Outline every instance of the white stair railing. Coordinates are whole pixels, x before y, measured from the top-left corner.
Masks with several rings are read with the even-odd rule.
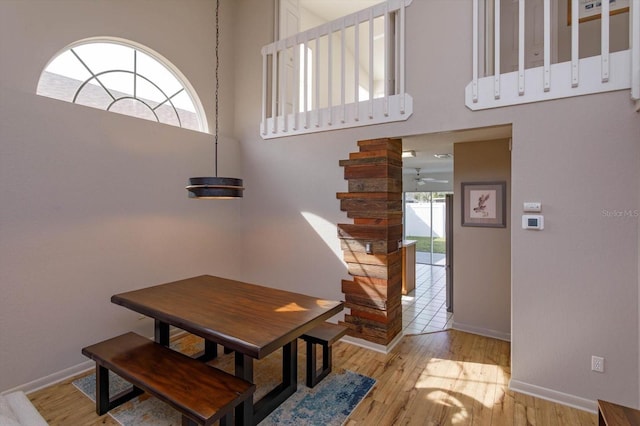
[[[636,102],[636,111],[640,112],[640,0],[632,0],[630,7],[630,42],[632,67],[631,86],[631,96]]]
[[[472,10],[473,16],[472,81],[467,85],[465,94],[467,107],[473,110],[478,110],[618,90],[631,89],[631,96],[636,102],[636,106],[640,109],[640,0],[630,0],[629,20],[630,36],[630,49],[613,53],[609,51],[610,25],[610,6],[608,1],[602,1],[601,19],[601,55],[579,59],[579,0],[571,0],[571,60],[563,63],[551,64],[551,0],[544,0],[544,33],[543,66],[525,69],[525,0],[518,0],[518,64],[517,71],[506,73],[500,73],[500,0],[473,0]],[[485,9],[485,2],[493,2],[494,17],[494,76],[479,77],[480,57],[480,43],[483,39],[482,13]]]
[[[264,139],[405,120],[412,114],[413,102],[411,96],[405,92],[405,9],[413,0],[388,0],[379,4],[270,44],[262,48],[262,120],[259,132]],[[374,63],[379,60],[378,56],[382,58],[384,73],[381,93],[375,94]],[[384,31],[381,35],[374,32],[377,23],[381,18],[384,22]],[[375,48],[377,40],[384,40],[384,47],[381,52]],[[368,31],[365,37],[361,36],[361,31]],[[354,34],[347,40],[348,31]],[[363,52],[368,56],[363,59]],[[350,57],[351,65],[347,66]]]

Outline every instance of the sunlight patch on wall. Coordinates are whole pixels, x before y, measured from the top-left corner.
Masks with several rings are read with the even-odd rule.
[[[346,263],[344,262],[339,240],[337,237],[337,229],[336,225],[313,213],[307,212],[301,212],[301,214],[318,235],[325,243],[334,254],[346,267]]]

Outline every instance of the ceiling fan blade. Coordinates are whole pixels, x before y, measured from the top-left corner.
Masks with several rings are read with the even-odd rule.
[[[424,182],[442,183],[448,183],[448,180],[441,180],[429,177],[425,177],[427,178],[421,178],[420,180]]]

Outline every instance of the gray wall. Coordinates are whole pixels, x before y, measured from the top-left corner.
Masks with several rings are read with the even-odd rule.
[[[461,329],[484,334],[508,340],[511,332],[510,302],[511,298],[511,231],[514,226],[510,219],[511,163],[511,155],[508,139],[490,141],[458,143],[454,145],[455,194],[453,210],[454,266],[454,327]],[[506,184],[506,227],[502,228],[461,226],[461,204],[463,196],[460,185],[464,182],[495,182],[503,180]]]
[[[251,264],[243,270],[245,279],[340,299],[340,280],[348,276],[341,260],[334,224],[350,222],[340,210],[334,193],[347,190],[338,162],[357,149],[356,141],[379,137],[395,137],[513,123],[511,206],[510,223],[520,224],[523,201],[542,201],[548,229],[539,233],[511,228],[511,294],[512,378],[551,398],[577,397],[577,403],[602,398],[638,406],[638,219],[615,220],[601,216],[602,208],[639,208],[640,119],[630,103],[627,91],[476,112],[464,107],[464,87],[471,81],[470,29],[471,7],[467,1],[414,0],[407,15],[407,89],[414,99],[414,114],[407,122],[263,141],[259,136],[261,47],[272,40],[271,3],[260,0],[238,1],[238,20],[253,29],[249,32],[239,25],[236,32],[237,52],[255,52],[237,55],[236,79],[244,83],[236,85],[236,135],[242,142],[245,173],[248,184],[244,224],[247,231],[243,250]],[[488,299],[484,311],[472,313],[478,327],[489,327],[495,310],[505,312],[503,299]],[[590,372],[590,355],[605,356],[608,370],[604,375]],[[312,224],[303,218],[311,212],[318,219]],[[467,317],[467,312],[457,309],[456,316]]]
[[[471,8],[468,1],[414,0],[407,15],[407,87],[414,99],[414,115],[405,122],[265,141],[259,137],[261,68],[260,48],[273,39],[273,2],[262,0],[225,0],[222,124],[225,139],[221,174],[244,176],[247,189],[244,200],[228,204],[187,201],[183,188],[186,177],[210,171],[211,137],[34,96],[39,71],[56,52],[70,42],[89,36],[109,34],[135,40],[165,55],[188,77],[211,112],[213,36],[212,1],[0,1],[0,234],[0,327],[1,391],[82,363],[81,346],[129,329],[150,329],[131,314],[107,301],[116,292],[208,272],[326,297],[341,298],[340,280],[348,277],[336,234],[336,223],[349,223],[335,195],[348,187],[338,162],[357,149],[356,140],[378,137],[393,137],[513,123],[511,223],[519,222],[522,202],[535,199],[543,203],[547,229],[539,234],[511,228],[512,379],[543,392],[638,405],[638,218],[606,218],[602,209],[640,209],[640,120],[630,104],[627,91],[476,112],[465,108],[463,90],[471,78]],[[591,354],[606,357],[606,374],[589,372]],[[149,184],[149,192],[136,191],[139,181]],[[96,187],[99,182],[100,196],[88,196]]]
[[[185,74],[196,89],[212,119],[214,58],[214,2],[206,1],[0,1],[0,257],[0,391],[45,377],[88,360],[80,354],[81,347],[131,329],[152,335],[152,322],[109,302],[111,294],[205,273],[236,277],[240,268],[239,242],[242,201],[224,203],[189,200],[184,188],[190,176],[213,174],[213,136],[89,108],[35,95],[40,72],[51,58],[69,43],[89,37],[108,35],[134,40],[164,55]],[[222,173],[238,174],[239,159],[237,143],[227,135],[232,131],[233,73],[228,65],[220,70],[228,83],[222,86],[223,105],[231,104],[221,118]],[[230,45],[223,54],[227,57],[232,50]]]

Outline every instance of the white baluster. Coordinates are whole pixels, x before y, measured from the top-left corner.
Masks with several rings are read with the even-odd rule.
[[[550,47],[551,29],[551,21],[550,17],[551,11],[550,4],[550,0],[544,0],[544,54],[543,77],[543,90],[546,92],[550,90],[550,69],[551,51]]]
[[[609,82],[609,39],[610,35],[609,30],[610,12],[609,14],[610,8],[609,1],[604,0],[602,1],[601,26],[601,47],[602,69],[601,76],[602,82]]]
[[[571,79],[572,87],[578,87],[579,83],[579,0],[569,0],[572,1],[571,8],[571,39],[572,43],[571,52]]]
[[[519,57],[518,62],[518,92],[520,96],[524,95],[525,91],[525,0],[519,0],[519,11],[518,9],[519,17],[519,21],[518,52]]]
[[[472,101],[476,104],[478,101],[478,59],[479,51],[478,53],[479,35],[479,24],[478,26],[479,19],[478,0],[473,0],[473,11],[472,34],[473,39],[472,42],[473,43],[472,48]]]
[[[501,94],[500,81],[500,28],[501,24],[500,19],[500,0],[495,0],[494,3],[494,98],[499,99]]]
[[[354,89],[354,120],[359,122],[359,58],[360,54],[359,37],[359,19],[356,19],[354,29]]]

